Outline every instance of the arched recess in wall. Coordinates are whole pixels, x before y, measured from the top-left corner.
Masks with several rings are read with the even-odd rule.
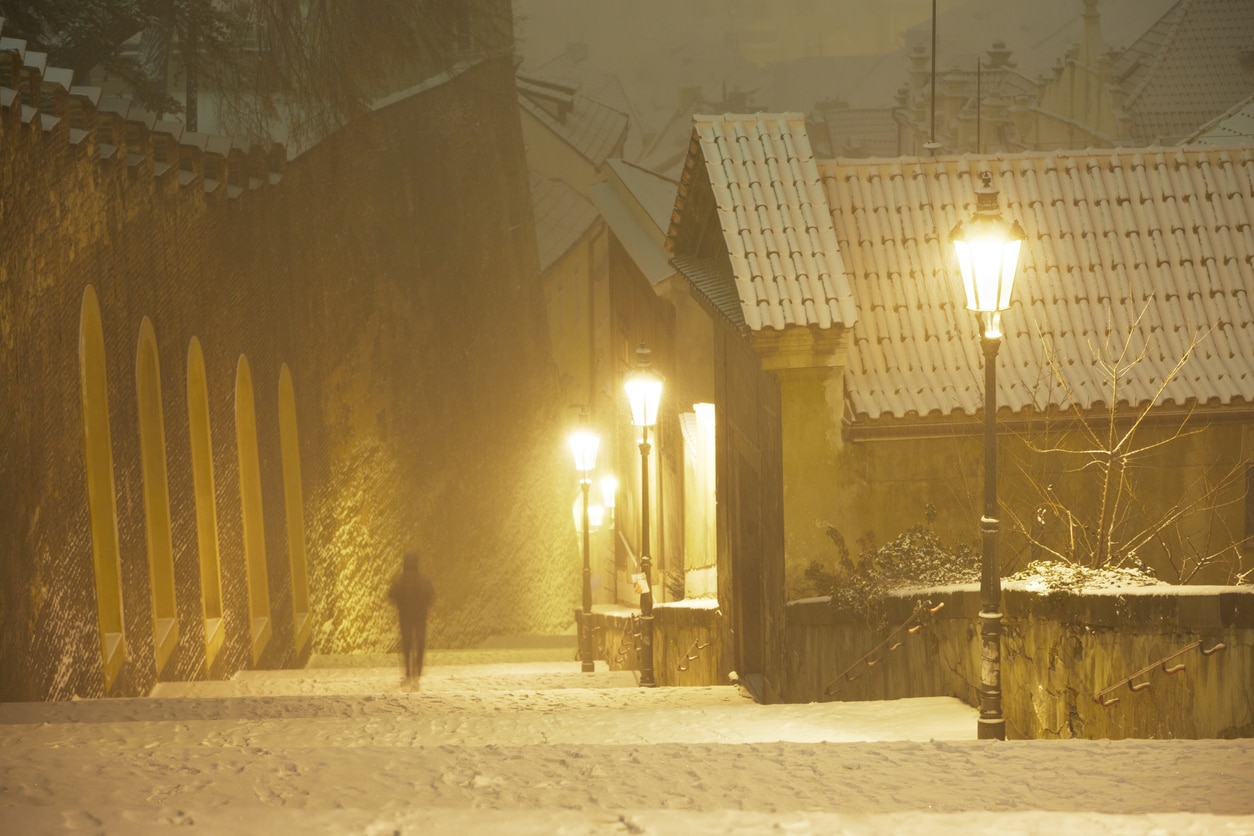
[[[198,338],[193,337],[188,350],[187,391],[189,426],[200,571],[202,610],[204,622],[206,672],[212,666],[222,646],[225,634],[223,613],[216,499],[207,379],[202,349]]]
[[[283,363],[280,371],[279,386],[279,422],[289,558],[291,569],[295,645],[297,653],[302,652],[309,638],[311,625],[306,548],[303,521],[303,500],[294,387],[288,365]]]
[[[91,529],[98,626],[102,659],[104,692],[109,692],[125,660],[124,624],[121,591],[121,575],[108,404],[106,367],[102,320],[95,290],[90,284],[85,290],[81,307],[79,345],[85,464]]]
[[[178,643],[178,628],[166,454],[159,363],[154,329],[149,318],[144,316],[141,325],[136,354],[136,381],[138,404],[138,418],[152,615],[154,631],[154,650],[157,674],[161,675]]]
[[[257,664],[270,638],[272,630],[269,596],[258,444],[257,437],[254,391],[249,364],[245,356],[241,354],[237,367],[235,402],[235,413],[244,542],[250,623],[250,639],[253,665]]]

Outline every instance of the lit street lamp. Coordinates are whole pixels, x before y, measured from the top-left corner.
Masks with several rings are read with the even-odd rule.
[[[1001,654],[1002,617],[1000,611],[1001,586],[997,552],[997,537],[1000,527],[996,480],[996,356],[1002,337],[1000,324],[1001,312],[1008,309],[1021,246],[1026,236],[1017,221],[1010,225],[1002,218],[998,206],[998,191],[991,186],[991,174],[984,172],[981,186],[976,191],[976,209],[971,219],[954,227],[950,237],[956,251],[967,299],[967,308],[979,314],[982,328],[981,341],[985,360],[984,447],[985,508],[980,523],[983,549],[980,586],[981,602],[980,617],[982,641],[978,739],[1005,739],[1005,719],[1002,711]]]
[[[649,349],[642,343],[636,352],[637,362],[636,368],[628,374],[624,383],[631,408],[633,425],[641,428],[642,432],[639,448],[641,455],[641,571],[637,578],[640,590],[641,624],[640,685],[648,687],[655,686],[653,659],[653,596],[651,584],[651,567],[649,523],[649,428],[655,425],[663,381],[663,376],[651,366]]]
[[[591,484],[591,472],[595,466],[599,438],[587,424],[586,412],[581,418],[581,426],[571,435],[569,440],[574,457],[576,470],[580,472],[580,483],[582,496],[581,513],[577,523],[577,530],[582,534],[582,556],[583,562],[582,585],[582,612],[579,624],[579,643],[582,672],[593,672],[595,668],[591,638],[591,597],[590,536],[591,526],[589,503],[589,491]]]

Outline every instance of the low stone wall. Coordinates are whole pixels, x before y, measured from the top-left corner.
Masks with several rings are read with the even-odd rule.
[[[1004,635],[1002,649],[1003,708],[1009,738],[1225,738],[1254,736],[1254,587],[1189,587],[1185,586],[1042,594],[1011,586],[1003,591]],[[958,586],[891,596],[885,603],[889,628],[874,631],[855,616],[835,611],[825,598],[791,602],[786,609],[787,661],[783,695],[786,702],[888,699],[928,696],[953,696],[975,706],[979,679],[978,588]],[[917,623],[918,605],[941,608],[934,614],[923,613],[923,626],[912,635],[902,629],[886,642],[898,626]],[[1149,686],[1133,691],[1127,682],[1105,696],[1119,701],[1104,707],[1096,695],[1148,668],[1130,683]],[[1169,675],[1164,670],[1182,664],[1184,669]],[[1221,643],[1224,650],[1203,654]],[[1155,663],[1176,653],[1165,665]]]
[[[718,622],[722,612],[714,606],[694,606],[686,602],[673,605],[661,604],[654,607],[654,678],[657,686],[703,686],[728,684],[730,660],[719,637]],[[592,615],[594,650],[595,657],[606,662],[611,670],[639,670],[638,610],[598,608]]]

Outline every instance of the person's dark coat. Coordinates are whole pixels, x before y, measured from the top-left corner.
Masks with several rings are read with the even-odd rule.
[[[417,555],[411,553],[405,555],[401,572],[394,579],[388,594],[397,609],[401,636],[401,649],[406,680],[411,680],[420,676],[425,652],[426,633],[428,614],[434,596],[430,581],[419,571]]]

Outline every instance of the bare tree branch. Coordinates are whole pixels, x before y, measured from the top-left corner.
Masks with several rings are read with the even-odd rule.
[[[166,82],[172,60],[180,61],[187,78],[186,101],[211,97],[219,131],[250,140],[280,135],[297,139],[321,136],[369,109],[379,98],[437,74],[468,55],[493,54],[512,45],[512,24],[507,5],[495,0],[373,0],[368,5],[352,0],[45,0],[37,5],[21,0],[0,0],[0,14],[6,17],[5,36],[20,37],[49,53],[52,65],[71,67],[79,84],[98,66],[124,81],[138,101],[157,113],[178,113],[182,108]],[[143,34],[142,51],[127,44]]]
[[[1141,336],[1151,301],[1146,301],[1139,311],[1129,311],[1125,326],[1115,322],[1114,313],[1108,313],[1104,338],[1087,344],[1092,355],[1086,366],[1098,372],[1103,399],[1100,409],[1086,409],[1055,343],[1038,330],[1051,374],[1049,382],[1039,381],[1034,402],[1045,423],[1030,425],[1022,441],[1032,460],[1017,463],[1029,490],[1028,513],[1010,505],[1007,513],[1014,527],[1025,536],[1035,553],[1094,569],[1137,564],[1149,546],[1161,546],[1180,583],[1194,577],[1200,569],[1227,558],[1235,559],[1233,572],[1241,573],[1235,539],[1217,532],[1221,510],[1244,498],[1234,489],[1244,473],[1245,461],[1235,463],[1217,477],[1212,467],[1178,488],[1178,499],[1168,507],[1146,505],[1140,494],[1145,479],[1162,472],[1146,462],[1151,455],[1203,430],[1190,425],[1198,404],[1189,402],[1184,413],[1165,426],[1160,418],[1162,403],[1173,381],[1178,379],[1211,328],[1194,329],[1168,372],[1134,402],[1123,393],[1150,357],[1151,344]],[[1210,515],[1204,541],[1197,545],[1183,526],[1200,515]],[[1065,481],[1069,492],[1060,496],[1050,473]],[[1053,405],[1059,403],[1065,424],[1061,431],[1055,429],[1058,412]],[[1087,502],[1082,488],[1087,484],[1092,489]],[[1151,425],[1157,428],[1147,437]]]

